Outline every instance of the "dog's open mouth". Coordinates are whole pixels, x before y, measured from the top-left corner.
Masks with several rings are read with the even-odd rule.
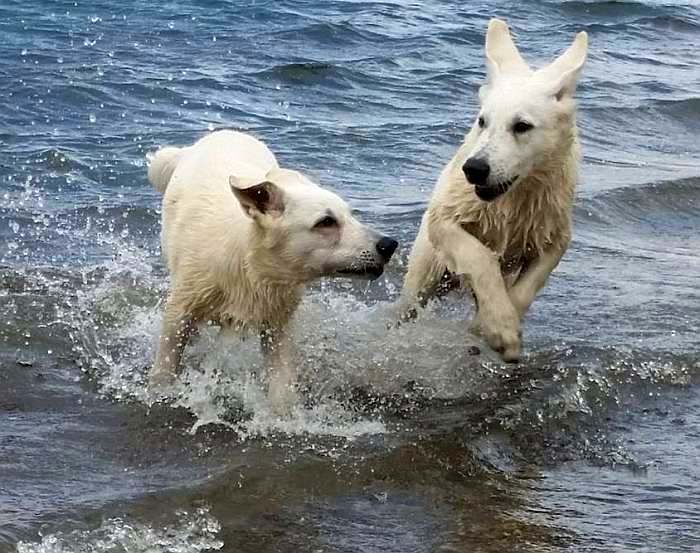
[[[379,265],[362,265],[364,266],[351,267],[343,269],[338,269],[337,274],[353,277],[375,279],[381,276],[384,270],[383,266]]]
[[[492,201],[506,192],[518,180],[518,175],[506,181],[503,181],[495,185],[487,185],[485,186],[475,185],[475,193],[482,201]]]

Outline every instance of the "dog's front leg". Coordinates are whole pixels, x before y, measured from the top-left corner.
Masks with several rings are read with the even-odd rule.
[[[409,257],[407,273],[405,277],[400,300],[400,316],[402,320],[409,320],[416,316],[418,307],[423,307],[435,293],[446,270],[446,266],[441,261],[437,251],[429,239],[427,212],[423,218],[420,228]]]
[[[274,411],[279,415],[286,415],[298,400],[296,389],[297,379],[297,372],[294,360],[294,350],[292,341],[286,328],[265,327],[261,332],[261,346],[265,360],[268,377],[268,399]]]
[[[149,387],[156,388],[173,383],[180,371],[182,355],[185,347],[192,335],[196,333],[196,324],[193,318],[180,310],[173,299],[169,298],[165,309],[158,349],[154,364],[149,375]]]
[[[483,335],[490,347],[501,354],[502,358],[507,361],[518,361],[520,354],[520,320],[506,289],[496,254],[486,247],[480,241],[453,222],[433,219],[430,225],[430,238],[432,243],[440,249],[450,271],[465,276],[477,299],[477,314],[474,321],[474,330]]]
[[[568,243],[558,247],[553,247],[543,253],[533,261],[529,265],[525,273],[521,275],[509,291],[510,298],[521,320],[523,319],[533,301],[541,288],[545,285],[548,278],[551,273],[557,266],[567,248]]]

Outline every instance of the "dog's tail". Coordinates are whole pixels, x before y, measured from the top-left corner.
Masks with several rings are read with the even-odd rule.
[[[162,148],[156,152],[147,154],[148,168],[148,178],[153,187],[161,193],[165,192],[171,177],[177,166],[186,148],[181,148],[169,146]]]

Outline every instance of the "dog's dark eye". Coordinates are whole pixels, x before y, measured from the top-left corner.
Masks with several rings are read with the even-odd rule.
[[[522,134],[527,132],[534,128],[535,127],[531,124],[527,122],[523,121],[519,121],[514,124],[513,128],[513,132],[516,134]]]
[[[337,220],[331,216],[326,216],[315,223],[314,227],[315,229],[336,227],[338,224]]]
[[[480,116],[478,119],[478,126],[483,129],[485,126],[485,120],[483,116]]]

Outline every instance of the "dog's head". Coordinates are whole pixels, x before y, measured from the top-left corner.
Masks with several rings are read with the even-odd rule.
[[[519,53],[504,22],[493,18],[488,27],[485,50],[488,75],[486,84],[480,89],[481,108],[475,125],[471,132],[475,139],[475,145],[464,162],[463,170],[468,181],[475,186],[475,194],[484,201],[494,200],[566,149],[572,142],[575,124],[575,104],[573,98],[579,74],[586,58],[587,48],[587,36],[585,32],[579,32],[571,46],[558,58],[550,64],[536,71],[531,70]]]
[[[337,195],[314,184],[299,172],[283,169],[272,169],[261,183],[230,177],[230,185],[244,211],[254,222],[254,237],[251,260],[267,279],[294,282],[301,282],[324,276],[354,276],[372,279],[379,277],[399,244],[394,239],[381,235],[362,224],[354,217],[348,205]]]

